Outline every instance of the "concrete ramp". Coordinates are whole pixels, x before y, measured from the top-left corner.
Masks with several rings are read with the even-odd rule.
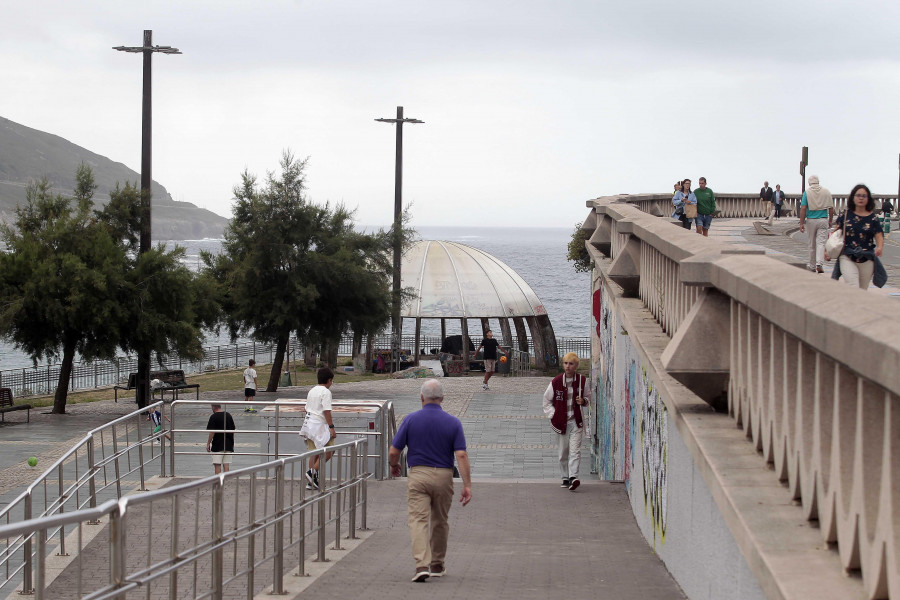
[[[318,600],[356,598],[490,598],[516,600],[558,598],[602,598],[655,600],[681,599],[685,597],[637,528],[623,485],[587,481],[574,493],[560,487],[558,481],[510,480],[474,481],[472,502],[466,508],[458,504],[459,482],[455,482],[457,495],[450,516],[451,531],[446,564],[447,576],[416,584],[410,581],[414,568],[406,516],[406,480],[375,482],[369,488],[369,525],[372,535],[304,589],[304,596]],[[295,577],[285,579],[289,590]]]

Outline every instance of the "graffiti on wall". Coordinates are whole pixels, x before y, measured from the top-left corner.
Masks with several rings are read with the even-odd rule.
[[[594,349],[592,367],[592,392],[596,405],[592,442],[592,467],[602,480],[623,480],[623,475],[617,459],[620,453],[619,437],[617,427],[620,423],[614,395],[615,361],[614,343],[616,327],[615,316],[610,310],[607,291],[604,287],[601,279],[595,281],[595,288],[592,299],[592,314],[593,318],[592,345]]]
[[[647,393],[641,412],[641,449],[643,494],[645,513],[651,519],[653,527],[653,544],[658,540],[663,545],[665,541],[667,517],[667,410],[657,391],[645,374],[644,379],[647,384]]]

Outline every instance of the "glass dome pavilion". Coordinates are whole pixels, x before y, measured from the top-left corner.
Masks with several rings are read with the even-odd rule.
[[[556,340],[546,309],[531,287],[513,269],[497,258],[481,250],[461,243],[446,241],[418,241],[405,251],[402,259],[401,286],[414,292],[414,296],[401,307],[401,318],[415,320],[416,334],[415,357],[420,355],[419,343],[422,319],[441,319],[441,339],[446,338],[446,320],[460,320],[462,334],[468,337],[468,320],[477,319],[481,321],[483,333],[490,329],[489,319],[499,321],[500,335],[494,334],[503,345],[512,346],[511,320],[516,332],[519,350],[528,351],[528,333],[534,344],[536,368],[559,364]],[[476,347],[479,340],[472,340]]]

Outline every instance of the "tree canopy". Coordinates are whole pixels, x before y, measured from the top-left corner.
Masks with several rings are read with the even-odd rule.
[[[592,234],[589,231],[583,230],[580,223],[577,223],[568,246],[567,260],[573,262],[576,272],[590,272],[593,267],[593,263],[587,250],[585,244]]]
[[[377,331],[388,321],[390,307],[389,264],[390,234],[382,231],[371,234],[359,233],[353,229],[353,213],[342,206],[319,205],[309,202],[304,193],[307,159],[297,160],[290,151],[284,151],[280,163],[280,173],[269,172],[264,185],[260,186],[255,176],[246,171],[241,176],[241,183],[234,188],[235,202],[232,221],[226,230],[222,254],[204,254],[204,277],[216,287],[221,321],[234,339],[239,335],[252,335],[258,340],[276,344],[276,355],[267,387],[268,392],[276,390],[288,340],[293,332],[300,338],[318,344],[337,339],[351,326],[358,330]]]
[[[71,371],[76,353],[86,360],[115,358],[118,347],[126,351],[144,347],[163,355],[174,349],[185,355],[199,355],[201,339],[194,299],[196,292],[192,274],[177,261],[182,250],[167,252],[161,247],[140,256],[134,250],[139,224],[137,212],[141,192],[129,183],[112,191],[110,203],[101,211],[93,211],[94,178],[90,168],[82,164],[76,172],[77,185],[72,199],[53,193],[46,178],[27,187],[25,205],[17,208],[15,225],[0,226],[0,234],[6,246],[0,254],[0,333],[35,360],[63,358],[52,412],[64,413]]]

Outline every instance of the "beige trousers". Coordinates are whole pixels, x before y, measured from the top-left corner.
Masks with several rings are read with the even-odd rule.
[[[873,261],[868,261],[861,263],[857,263],[852,261],[846,256],[841,255],[839,259],[842,280],[849,285],[856,286],[864,290],[868,289],[869,285],[873,278],[875,265]]]
[[[805,220],[805,227],[809,245],[809,257],[808,266],[811,270],[818,266],[823,266],[825,251],[825,242],[828,236],[828,218],[810,218]]]
[[[443,566],[446,552],[449,530],[448,517],[453,497],[452,469],[419,466],[409,468],[408,479],[408,523],[410,528],[413,556],[417,568],[438,564]]]

